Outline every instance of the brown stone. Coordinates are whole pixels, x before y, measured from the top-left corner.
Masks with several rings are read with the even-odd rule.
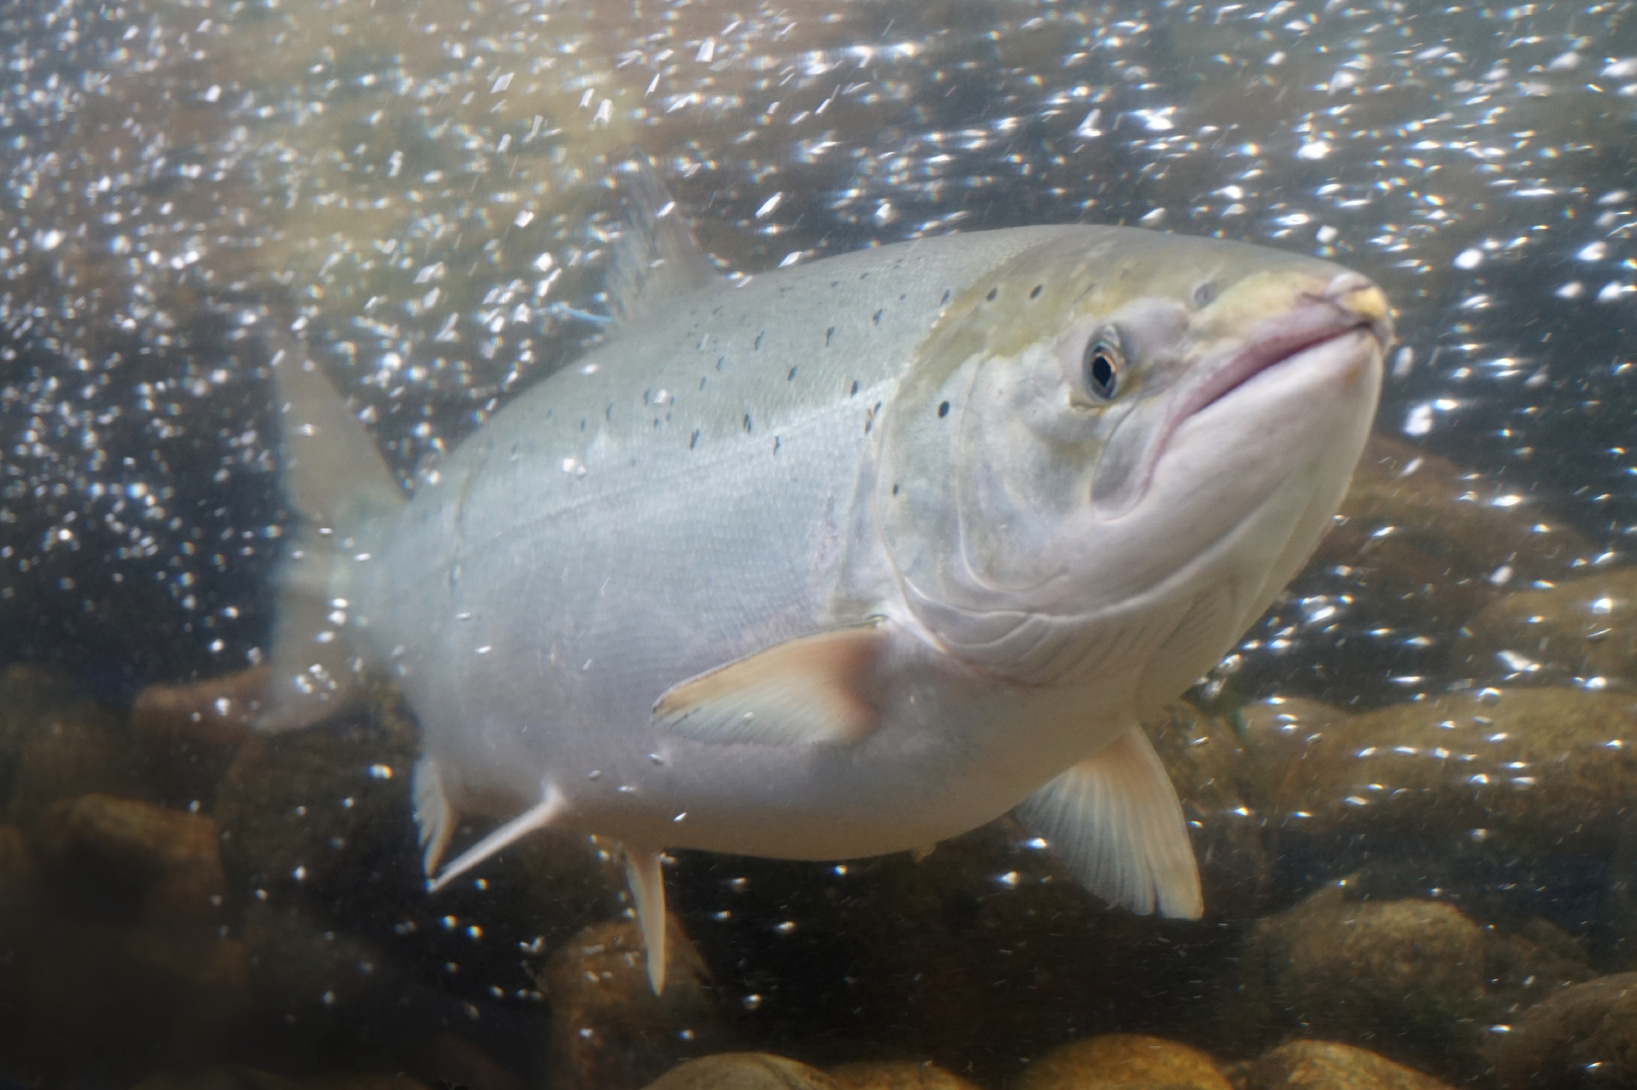
[[[298,1090],[299,1084],[273,1073],[243,1066],[223,1065],[185,1073],[168,1072],[152,1076],[137,1084],[132,1090]]]
[[[1498,1083],[1508,1090],[1531,1088],[1559,1088],[1631,1086],[1637,1083],[1637,971],[1604,977],[1567,988],[1528,1009],[1504,1031],[1493,1034],[1489,1051]]]
[[[1248,917],[1260,910],[1271,886],[1272,863],[1263,841],[1263,816],[1247,804],[1241,789],[1246,755],[1232,727],[1221,718],[1180,703],[1144,725],[1167,770],[1187,818],[1208,912],[1214,917]]]
[[[131,710],[131,735],[144,752],[150,772],[169,797],[214,801],[215,788],[242,742],[249,736],[264,703],[272,667],[261,666],[235,674],[190,683],[150,685],[137,695]]]
[[[231,1056],[251,1011],[243,943],[199,930],[180,933],[130,924],[64,919],[51,921],[30,945],[21,969],[21,987],[27,998],[24,1013],[28,1044],[46,1065],[71,1057],[78,1063],[94,1062],[129,1076],[161,1066],[186,1066],[223,1060]]]
[[[19,745],[8,813],[12,822],[28,829],[55,800],[102,792],[127,797],[142,797],[147,793],[140,775],[140,763],[136,749],[111,714],[83,701],[41,711],[40,716],[18,727]]]
[[[1369,597],[1370,615],[1390,624],[1405,620],[1454,627],[1496,598],[1499,592],[1491,577],[1508,568],[1514,584],[1559,576],[1570,561],[1590,555],[1586,540],[1571,528],[1522,507],[1497,507],[1485,501],[1496,492],[1496,483],[1479,480],[1465,468],[1396,439],[1378,436],[1370,439],[1342,505],[1338,522],[1320,545],[1313,566],[1352,568],[1358,585]]]
[[[674,917],[667,917],[667,982],[663,994],[654,995],[647,974],[645,948],[635,921],[620,920],[592,926],[554,951],[537,978],[551,1005],[551,1050],[552,1084],[591,1090],[614,1090],[641,1085],[683,1060],[724,1046],[725,1030],[716,1006],[704,990],[708,974],[700,954]]]
[[[1637,683],[1637,568],[1624,568],[1566,581],[1549,588],[1521,589],[1497,599],[1468,621],[1451,655],[1456,668],[1477,679],[1505,679],[1512,684],[1531,681],[1562,684],[1571,678],[1600,678],[1629,686]]]
[[[682,1063],[648,1085],[647,1090],[839,1090],[836,1081],[822,1071],[777,1055],[753,1052],[731,1052],[714,1054]]]
[[[842,1090],[979,1090],[975,1085],[929,1062],[901,1061],[858,1061],[832,1067],[829,1074]]]
[[[381,945],[367,937],[334,929],[311,908],[298,904],[253,901],[245,908],[243,928],[250,982],[259,1007],[275,1017],[290,1023],[323,1024],[338,1035],[338,1027],[352,1028],[391,1006],[393,975]]]
[[[325,1074],[302,1080],[301,1090],[432,1090],[426,1083],[400,1072],[374,1071],[353,1072]]]
[[[1554,853],[1569,850],[1604,855],[1616,850],[1627,815],[1637,804],[1637,700],[1628,694],[1560,688],[1460,692],[1370,711],[1307,733],[1304,745],[1289,748],[1263,765],[1265,801],[1277,828],[1323,835],[1384,831],[1446,835],[1471,846],[1491,843],[1497,852]]]
[[[23,833],[12,825],[0,825],[0,961],[4,960],[4,951],[25,940],[39,907],[41,889],[34,855]]]
[[[1300,1040],[1283,1045],[1268,1052],[1249,1065],[1245,1090],[1451,1090],[1446,1083],[1369,1051],[1349,1045],[1330,1041]]]
[[[409,786],[419,747],[412,726],[390,706],[371,704],[313,729],[274,735],[255,734],[240,746],[218,789],[216,815],[221,831],[223,864],[238,896],[261,889],[272,902],[330,903],[358,894],[387,859],[404,858],[413,847]]]
[[[227,883],[221,867],[215,821],[209,817],[104,794],[93,794],[54,802],[41,817],[36,835],[37,852],[62,883],[76,892],[82,901],[95,902],[97,912],[126,895],[141,904],[137,914],[153,926],[171,927],[195,925],[213,926],[222,922]]]
[[[435,1036],[422,1048],[417,1050],[418,1068],[445,1087],[463,1087],[467,1090],[528,1090],[528,1084],[476,1044],[452,1032],[443,1032]]]
[[[1488,949],[1484,930],[1446,903],[1421,900],[1358,901],[1346,880],[1321,889],[1290,911],[1264,920],[1251,938],[1244,960],[1243,1003],[1270,1002],[1288,1026],[1346,1042],[1368,1042],[1400,1060],[1446,1072],[1476,1063],[1484,1018],[1493,1007],[1486,990]]]
[[[1176,1088],[1180,1090],[1234,1090],[1210,1055],[1177,1041],[1139,1034],[1105,1034],[1063,1046],[1034,1061],[1017,1083],[1017,1090],[1118,1090],[1122,1088]]]

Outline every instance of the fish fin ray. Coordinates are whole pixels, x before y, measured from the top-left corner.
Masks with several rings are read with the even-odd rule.
[[[550,825],[567,809],[566,801],[555,785],[548,781],[542,781],[541,798],[534,806],[496,828],[445,866],[437,876],[429,880],[428,887],[434,892],[443,888],[452,880],[525,837]]]
[[[413,815],[418,829],[418,840],[423,849],[423,872],[430,878],[436,871],[456,827],[456,815],[443,787],[440,768],[435,758],[428,754],[423,754],[416,763],[412,778]]]
[[[377,547],[408,499],[368,434],[327,379],[294,341],[287,338],[270,362],[281,415],[281,484],[292,519],[278,573],[278,599],[271,654],[272,674],[268,706],[255,724],[260,730],[281,731],[309,726],[333,714],[357,690],[359,669],[372,661],[368,644],[353,625],[359,618],[360,596],[375,574],[370,562]],[[332,619],[338,599],[345,600],[341,622]]]
[[[666,978],[666,906],[661,853],[634,849],[623,845],[626,875],[635,913],[645,943],[647,975],[654,994],[663,994]]]
[[[753,743],[780,746],[819,743],[851,743],[866,737],[879,723],[879,710],[866,691],[869,671],[888,636],[882,621],[873,619],[862,624],[815,633],[782,642],[679,683],[662,695],[652,709],[656,726],[697,741],[720,744]]]
[[[621,166],[621,186],[625,199],[625,216],[604,285],[617,324],[629,324],[665,301],[726,282],[711,259],[693,237],[682,214],[646,153],[637,150]]]
[[[1204,910],[1197,868],[1181,807],[1166,771],[1140,727],[1133,727],[1112,744],[1066,771],[1035,792],[1017,808],[1017,816],[1027,828],[1045,838],[1077,880],[1101,898],[1140,914],[1159,913],[1169,917],[1198,919]]]

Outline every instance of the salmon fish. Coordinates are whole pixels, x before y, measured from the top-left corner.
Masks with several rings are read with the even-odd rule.
[[[424,729],[413,793],[430,885],[440,886],[533,831],[552,826],[612,837],[621,844],[655,991],[664,987],[662,851],[685,848],[814,861],[926,848],[1013,810],[1094,894],[1135,911],[1198,918],[1203,899],[1183,815],[1165,771],[1138,724],[1216,665],[1307,559],[1336,511],[1374,415],[1392,323],[1384,293],[1364,276],[1318,259],[1232,242],[1105,226],[1040,226],[920,239],[732,280],[719,276],[647,165],[626,169],[631,211],[609,274],[615,324],[603,344],[507,403],[408,496],[327,379],[293,346],[274,360],[292,530],[273,649],[277,694],[262,726],[282,730],[322,719],[368,669],[396,679]],[[496,820],[494,830],[444,865],[461,814]]]

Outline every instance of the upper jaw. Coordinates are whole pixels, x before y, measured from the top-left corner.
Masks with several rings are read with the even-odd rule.
[[[1189,373],[1152,406],[1130,414],[1120,426],[1141,442],[1141,452],[1119,463],[1105,459],[1092,484],[1092,510],[1099,520],[1117,519],[1129,513],[1145,492],[1155,466],[1177,429],[1193,416],[1226,397],[1258,375],[1341,337],[1357,337],[1369,343],[1378,358],[1392,339],[1392,321],[1385,295],[1367,277],[1343,270],[1324,282],[1309,280],[1306,287],[1266,281],[1240,302],[1241,311],[1255,306],[1275,314],[1252,324],[1246,332],[1223,338],[1226,343],[1212,346],[1208,330],[1203,331],[1204,350],[1189,367]]]
[[[1302,293],[1295,308],[1257,325],[1241,346],[1198,382],[1181,391],[1170,415],[1172,426],[1217,401],[1258,374],[1326,341],[1354,332],[1365,332],[1378,343],[1378,351],[1384,351],[1393,338],[1393,324],[1385,296],[1371,280],[1357,273],[1344,271],[1333,277],[1322,291]]]

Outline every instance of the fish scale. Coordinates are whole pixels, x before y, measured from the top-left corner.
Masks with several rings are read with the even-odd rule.
[[[1197,917],[1203,908],[1181,808],[1138,723],[1216,662],[1308,555],[1339,501],[1374,409],[1391,321],[1379,288],[1335,265],[1258,248],[1119,228],[1039,227],[931,239],[844,255],[733,282],[714,275],[654,176],[640,167],[627,177],[633,208],[610,279],[618,323],[607,341],[498,411],[408,500],[321,374],[291,345],[274,367],[285,408],[285,470],[296,526],[274,655],[282,697],[262,724],[270,730],[312,723],[345,698],[359,669],[395,675],[424,729],[414,800],[435,888],[547,824],[613,837],[623,845],[655,990],[664,983],[662,851],[680,847],[823,860],[926,847],[1015,808],[1096,894],[1138,910]],[[439,870],[459,813],[502,823]]]

